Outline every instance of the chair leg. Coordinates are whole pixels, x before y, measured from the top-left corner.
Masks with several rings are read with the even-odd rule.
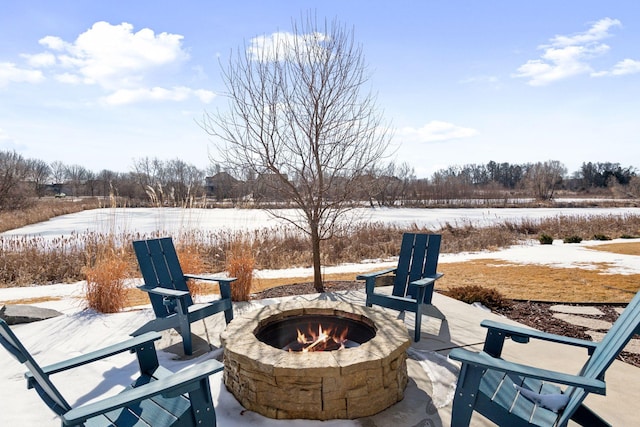
[[[227,281],[219,281],[220,291],[222,301],[223,300],[229,300],[229,308],[224,311],[225,315],[225,320],[227,324],[233,320],[233,310],[231,300],[232,302],[231,289],[231,282]]]
[[[178,313],[179,331],[182,337],[185,355],[192,356],[192,341],[190,324],[188,314],[188,308],[183,305],[181,299],[178,302]]]
[[[191,332],[190,327],[185,327],[187,328],[182,328],[180,329],[180,333],[182,337],[183,342],[183,346],[185,355],[189,356],[192,355],[193,351]]]
[[[204,378],[199,383],[199,387],[188,394],[191,402],[193,415],[197,425],[216,427],[217,423],[215,409],[212,399],[210,389],[209,378]]]
[[[415,321],[414,342],[419,342],[421,338],[421,329],[422,315],[422,311],[419,307],[416,311],[415,315],[416,317]]]
[[[479,368],[472,368],[464,363],[460,372],[456,388],[452,410],[451,427],[468,427],[474,410],[476,397],[482,376],[483,370]]]
[[[224,311],[224,312],[226,324],[229,324],[233,319],[233,310],[234,309],[230,308]]]

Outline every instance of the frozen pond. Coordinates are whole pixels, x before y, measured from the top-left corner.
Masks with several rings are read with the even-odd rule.
[[[171,208],[106,208],[79,212],[54,218],[48,221],[5,232],[1,236],[38,236],[46,238],[53,238],[90,232],[105,233],[140,233],[145,234],[158,231],[169,234],[193,230],[208,232],[220,230],[244,230],[248,231],[283,226],[285,222],[270,216],[266,211],[257,209],[193,209]],[[562,216],[609,216],[640,215],[640,208],[514,208],[492,209],[427,209],[405,208],[358,208],[348,213],[350,219],[359,222],[377,222],[397,225],[401,227],[415,225],[432,229],[437,229],[448,223],[454,226],[470,225],[482,227],[506,221],[518,222],[527,219],[537,219]],[[282,210],[289,215],[296,215],[296,210]]]

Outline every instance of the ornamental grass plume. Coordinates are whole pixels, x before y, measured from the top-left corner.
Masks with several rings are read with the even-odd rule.
[[[85,299],[88,307],[102,313],[115,313],[120,311],[127,306],[127,295],[125,285],[125,281],[128,277],[130,268],[129,264],[125,258],[112,253],[112,256],[105,256],[95,261],[94,266],[87,266],[83,269],[86,277]]]
[[[235,277],[237,280],[231,284],[232,301],[248,301],[251,292],[253,275],[255,266],[255,259],[252,253],[252,249],[250,243],[241,239],[232,242],[226,258],[226,269],[230,277]]]
[[[203,274],[206,270],[206,264],[203,256],[198,251],[196,245],[185,244],[176,249],[183,273],[188,274]],[[186,282],[193,300],[198,296],[205,293],[205,286],[202,282],[190,279]]]

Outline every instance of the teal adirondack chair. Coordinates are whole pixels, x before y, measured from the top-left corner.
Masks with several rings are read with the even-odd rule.
[[[372,273],[358,275],[356,280],[365,280],[366,294],[366,306],[370,308],[373,304],[400,311],[409,311],[415,313],[415,325],[414,342],[420,341],[422,314],[445,321],[445,317],[432,303],[432,298],[435,281],[444,275],[436,271],[440,249],[441,235],[435,234],[421,234],[405,233],[403,235],[397,267]],[[394,274],[392,294],[388,295],[375,292],[376,278],[390,273]]]
[[[212,359],[174,373],[159,365],[155,348],[154,341],[160,339],[160,334],[151,332],[105,348],[47,366],[41,367],[22,344],[4,320],[0,319],[0,344],[14,357],[29,369],[25,374],[28,389],[34,388],[47,406],[62,419],[62,426],[108,426],[112,427],[133,426],[216,426],[216,417],[210,390],[209,376],[223,369],[223,365],[216,360]],[[72,407],[49,378],[54,374],[62,372],[124,352],[136,353],[140,374],[131,385],[119,394],[77,407]]]
[[[166,238],[134,241],[133,246],[143,278],[144,284],[138,288],[149,294],[150,301],[156,317],[145,325],[135,331],[130,335],[135,336],[151,331],[161,331],[169,329],[175,329],[180,332],[183,342],[184,351],[186,355],[192,355],[191,323],[208,317],[223,311],[227,325],[233,318],[231,295],[231,284],[236,278],[204,277],[184,274],[181,268],[177,254],[171,238]],[[187,279],[219,282],[220,291],[220,299],[205,303],[194,304],[187,286]]]
[[[570,420],[584,426],[611,426],[583,404],[588,393],[605,394],[606,386],[604,379],[606,370],[634,335],[640,332],[640,292],[638,292],[600,343],[560,336],[485,320],[480,324],[488,329],[483,351],[478,353],[459,348],[452,350],[449,357],[462,363],[452,410],[452,427],[468,426],[474,410],[500,426],[566,426]],[[509,362],[501,358],[504,340],[509,337],[516,343],[527,343],[531,338],[585,348],[590,356],[578,374],[572,375]],[[559,385],[566,386],[563,391]]]

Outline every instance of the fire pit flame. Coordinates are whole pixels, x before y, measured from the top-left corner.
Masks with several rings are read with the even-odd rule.
[[[286,345],[283,349],[292,352],[314,352],[339,350],[360,345],[347,339],[349,329],[346,327],[339,331],[337,327],[325,327],[318,322],[317,332],[312,324],[309,324],[306,333],[297,328],[297,340]]]

